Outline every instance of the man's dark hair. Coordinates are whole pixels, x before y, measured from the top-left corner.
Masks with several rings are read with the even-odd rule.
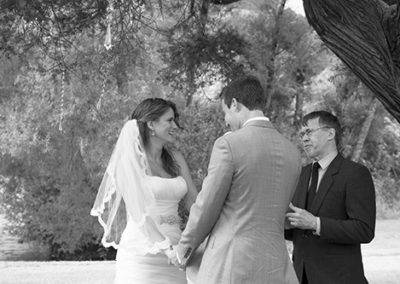
[[[260,82],[255,76],[247,76],[236,79],[223,88],[222,92],[219,96],[230,109],[233,97],[240,103],[250,110],[261,110],[265,107],[266,101],[265,94]]]
[[[327,127],[332,128],[335,130],[335,138],[336,146],[339,147],[341,138],[341,126],[339,121],[338,118],[329,112],[325,111],[314,111],[304,116],[302,120],[302,124],[303,126],[307,126],[308,121],[313,119],[318,118],[319,125]]]

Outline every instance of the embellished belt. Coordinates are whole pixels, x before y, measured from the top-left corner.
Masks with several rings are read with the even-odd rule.
[[[165,223],[170,225],[179,224],[181,223],[181,218],[179,216],[173,215],[160,215],[160,225]]]

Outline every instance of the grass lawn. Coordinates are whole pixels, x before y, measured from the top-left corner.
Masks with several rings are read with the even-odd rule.
[[[53,261],[47,262],[21,261],[13,261],[11,262],[0,262],[0,283],[5,284],[76,284],[85,283],[90,284],[104,284],[113,282],[114,274],[114,261],[94,262],[63,262],[65,261],[57,262]]]
[[[114,275],[114,261],[94,262],[63,262],[7,261],[2,261],[0,264],[0,284],[16,284],[20,283],[33,284],[65,284],[69,283],[96,284],[101,284],[112,283]],[[375,239],[370,244],[362,245],[365,273],[370,284],[400,284],[400,220],[381,220],[377,223]]]
[[[365,272],[367,278],[371,284],[396,284],[400,283],[400,220],[378,220],[376,227],[374,240],[369,244],[362,245],[363,257]]]

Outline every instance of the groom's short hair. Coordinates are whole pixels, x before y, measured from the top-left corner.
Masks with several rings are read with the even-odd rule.
[[[224,87],[219,96],[219,98],[223,100],[225,104],[229,107],[231,106],[232,100],[234,98],[240,103],[250,110],[261,110],[265,107],[266,101],[266,97],[264,91],[260,82],[255,76],[245,76],[237,79],[231,82],[226,86]]]

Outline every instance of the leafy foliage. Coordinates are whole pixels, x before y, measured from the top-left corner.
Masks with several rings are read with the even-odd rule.
[[[210,78],[232,78],[239,74],[243,74],[243,66],[235,60],[243,51],[243,46],[242,39],[238,36],[234,30],[227,30],[221,29],[212,34],[200,35],[190,31],[178,37],[173,37],[169,40],[170,44],[161,51],[164,55],[164,62],[166,62],[168,67],[164,68],[160,73],[165,83],[169,83],[174,89],[183,90],[187,89],[188,79],[188,75],[193,69],[195,78],[201,78],[205,73]],[[196,81],[194,87],[197,89],[204,86],[204,81]]]

